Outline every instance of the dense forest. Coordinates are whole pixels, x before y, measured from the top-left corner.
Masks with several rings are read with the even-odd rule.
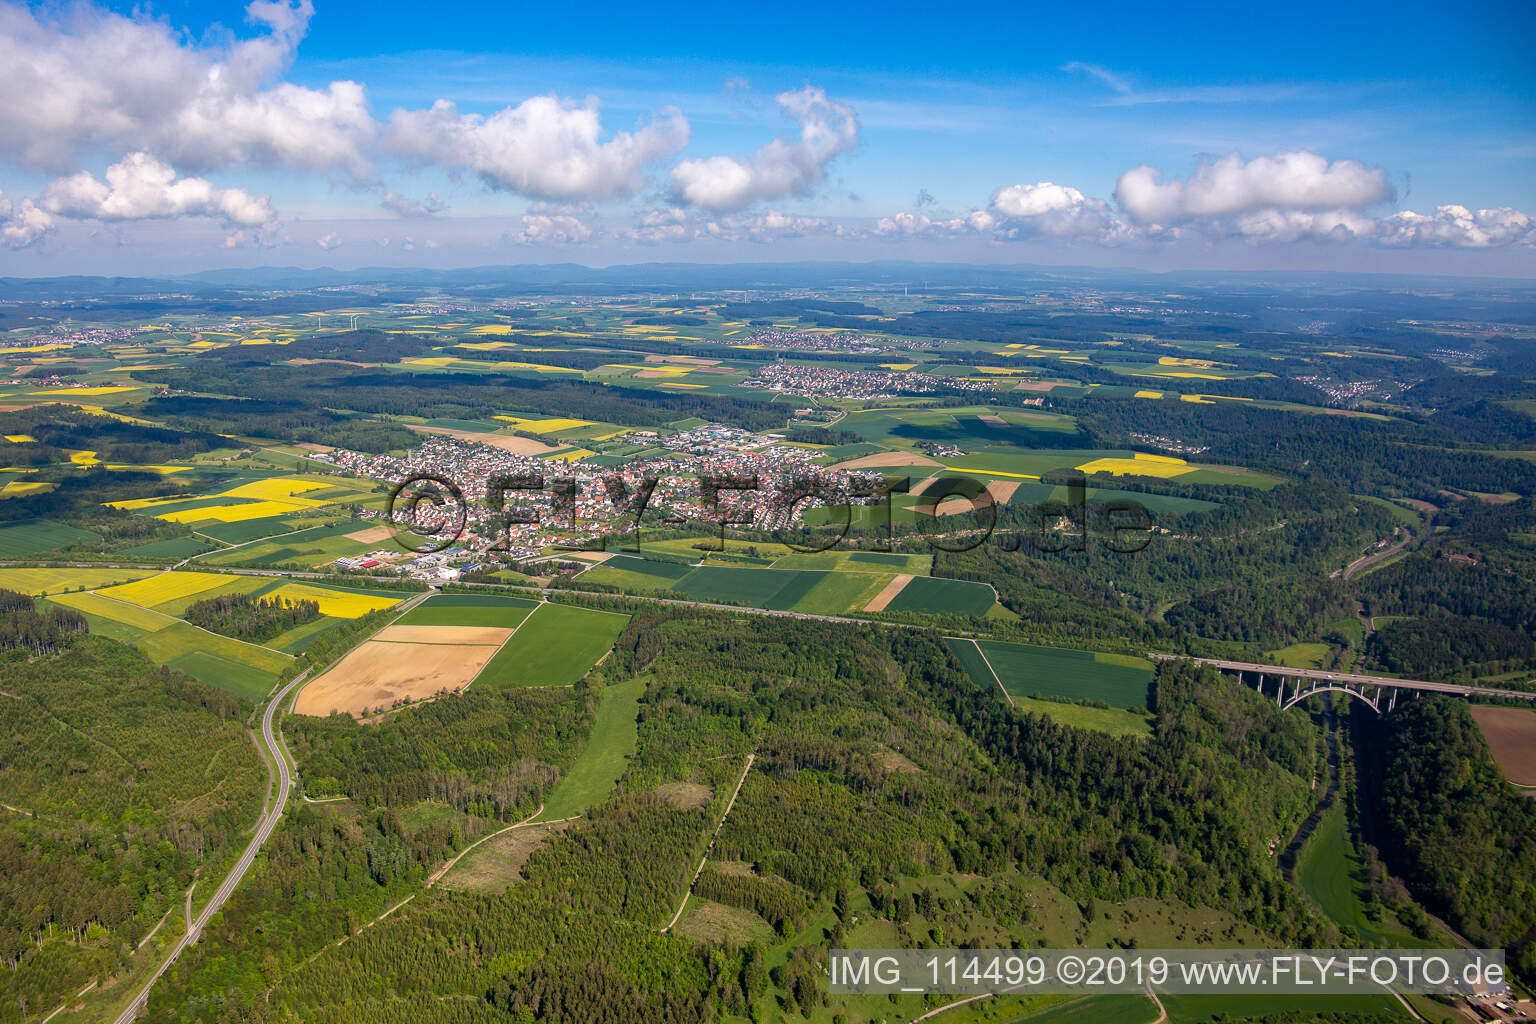
[[[254,643],[261,643],[299,625],[313,621],[321,615],[318,602],[307,599],[291,600],[283,598],[255,598],[247,594],[217,596],[196,601],[187,608],[184,619],[201,628]]]
[[[24,648],[35,654],[49,654],[57,652],[68,646],[73,639],[88,631],[88,623],[84,616],[75,610],[52,605],[46,612],[38,612],[32,598],[28,595],[0,588],[0,650]]]
[[[1529,978],[1536,970],[1536,801],[1508,786],[1464,702],[1434,695],[1408,702],[1380,721],[1363,722],[1356,733],[1361,749],[1360,783],[1370,798],[1374,839],[1384,859],[1426,905],[1478,945],[1507,948],[1511,968]]]
[[[176,907],[199,869],[217,870],[235,855],[260,807],[267,776],[241,722],[249,709],[219,690],[150,663],[141,653],[105,638],[80,637],[64,652],[33,659],[24,651],[0,652],[0,789],[6,805],[0,809],[0,967],[0,1021],[13,1022],[44,1015],[85,984],[122,968],[130,951]]]
[[[152,1001],[151,1013],[187,1020],[415,1021],[521,1019],[553,1022],[739,1020],[800,1013],[827,1003],[822,958],[859,918],[887,920],[903,942],[1034,941],[1029,887],[1044,884],[1088,926],[1106,905],[1134,898],[1217,908],[1231,923],[1284,942],[1317,942],[1332,934],[1283,883],[1266,846],[1309,812],[1318,738],[1309,720],[1195,670],[1171,665],[1158,676],[1155,740],[1115,740],[1012,711],[964,674],[935,634],[674,611],[640,605],[603,670],[572,691],[470,692],[359,724],[348,718],[291,718],[285,727],[308,795],[348,800],[299,806],[274,834],[269,856]],[[475,836],[525,815],[569,763],[603,686],[637,672],[646,680],[637,747],[616,790],[562,829],[548,831],[503,892],[430,889],[368,928],[385,907],[417,890],[431,868]],[[749,752],[757,755],[694,894],[760,916],[776,937],[765,943],[710,943],[657,931],[670,917]],[[662,795],[681,780],[705,793],[702,804],[681,805]],[[958,874],[971,879],[960,896],[934,891],[925,880]]]

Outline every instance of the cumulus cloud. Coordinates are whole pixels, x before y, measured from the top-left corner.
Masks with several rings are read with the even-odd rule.
[[[1395,198],[1385,171],[1348,159],[1333,161],[1305,150],[1245,161],[1236,153],[1200,165],[1188,179],[1165,180],[1162,171],[1144,164],[1120,176],[1114,197],[1125,214],[1137,223],[1168,225],[1194,220],[1241,216],[1264,210],[1295,211],[1354,210]]]
[[[858,121],[851,107],[829,99],[823,89],[809,85],[799,90],[780,93],[775,99],[784,114],[800,124],[799,139],[780,137],[762,147],[750,158],[718,156],[700,160],[684,160],[671,170],[671,178],[677,201],[718,213],[739,210],[759,201],[807,194],[825,179],[828,162],[858,143]]]
[[[871,231],[875,236],[886,238],[929,238],[961,235],[970,232],[985,234],[991,232],[995,225],[995,218],[984,210],[974,210],[964,217],[946,218],[931,218],[927,215],[902,212],[878,219]]]
[[[1049,182],[1040,182],[1035,184],[1018,184],[1001,188],[993,195],[990,210],[1002,237],[1084,238],[1109,243],[1128,241],[1136,232],[1117,218],[1104,200],[1086,196],[1078,189]]]
[[[824,218],[795,215],[776,210],[770,210],[764,214],[745,217],[728,218],[711,224],[714,233],[725,238],[744,238],[752,242],[765,243],[786,238],[796,238],[828,233],[841,234],[841,228]]]
[[[523,215],[521,230],[508,236],[509,240],[518,244],[579,244],[592,240],[594,231],[578,218],[571,215],[534,213]]]
[[[689,211],[677,206],[661,210],[652,210],[645,213],[636,224],[625,233],[626,238],[646,244],[687,241],[699,236],[701,226],[697,217]]]
[[[392,191],[387,191],[380,204],[382,208],[404,218],[417,218],[437,215],[447,209],[447,205],[434,193],[429,194],[424,200],[418,202]]]
[[[635,225],[621,233],[621,237],[644,244],[678,243],[698,240],[731,241],[746,241],[765,244],[785,239],[822,235],[834,237],[851,237],[856,233],[826,218],[800,215],[774,209],[758,214],[716,218],[682,206],[646,212]]]
[[[690,127],[679,111],[670,108],[660,112],[657,119],[631,132],[618,132],[604,142],[597,98],[589,97],[581,105],[550,95],[531,98],[487,117],[460,113],[452,102],[439,99],[429,110],[397,110],[391,115],[386,143],[394,154],[420,165],[432,164],[476,174],[489,186],[547,200],[605,199],[635,191],[643,184],[641,173],[645,165],[679,151],[688,141]]]
[[[1441,205],[1431,216],[1405,210],[1383,220],[1380,226],[1380,242],[1390,246],[1438,246],[1460,248],[1483,248],[1508,245],[1536,245],[1536,217],[1508,207],[1473,211],[1461,205]]]
[[[36,242],[54,227],[54,219],[48,212],[40,208],[29,198],[14,204],[0,192],[0,248],[23,248]]]
[[[238,188],[218,189],[205,179],[193,177],[176,178],[174,168],[150,154],[137,151],[106,169],[104,182],[85,171],[50,183],[44,191],[43,204],[50,212],[67,217],[117,221],[189,216],[213,216],[233,226],[254,227],[271,223],[275,215],[267,198]]]
[[[275,81],[287,68],[314,12],[310,0],[256,0],[246,8],[249,20],[264,31],[255,37],[216,47],[188,46],[169,24],[140,14],[130,17],[85,4],[36,12],[24,5],[0,4],[0,154],[24,165],[55,171],[72,170],[81,155],[101,149],[153,151],[186,168],[199,170],[248,164],[283,165],[312,170],[340,168],[361,179],[372,173],[362,150],[375,129],[361,84],[340,80],[318,90]]]
[[[341,243],[340,237],[334,232],[330,232],[317,238],[316,243],[322,250],[329,251],[338,247]]]
[[[1348,209],[1305,211],[1268,208],[1241,215],[1228,224],[1218,223],[1211,227],[1251,241],[1266,242],[1290,242],[1303,240],[1340,242],[1371,239],[1377,233],[1378,223],[1375,219]]]

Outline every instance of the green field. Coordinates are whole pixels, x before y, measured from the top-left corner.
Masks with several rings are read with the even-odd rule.
[[[91,631],[140,648],[154,662],[175,668],[223,690],[254,701],[264,696],[278,680],[278,675],[291,661],[282,653],[198,629],[184,621],[151,610],[92,594],[73,594],[62,599],[86,615]]]
[[[664,584],[681,579],[692,571],[693,566],[681,562],[663,558],[642,557],[621,554],[616,555],[589,572],[606,571],[621,571],[652,578]]]
[[[838,615],[862,610],[893,579],[891,575],[870,573],[837,571],[818,573],[811,586],[790,605],[792,610],[812,614]]]
[[[1361,895],[1367,870],[1349,834],[1346,809],[1342,801],[1336,801],[1322,817],[1303,847],[1296,863],[1296,881],[1318,904],[1329,918],[1364,944],[1403,948],[1432,947],[1438,944],[1435,940],[1422,940],[1412,935],[1389,913],[1373,923],[1368,916]]]
[[[1383,1021],[1410,1021],[1415,1018],[1391,995],[1354,995],[1320,996],[1253,994],[1221,995],[1164,995],[1159,996],[1168,1013],[1170,1024],[1206,1024],[1210,1022],[1239,1021],[1252,1017],[1303,1012],[1372,1015]]]
[[[692,568],[666,562],[652,562],[631,556],[617,556],[583,574],[582,578],[638,593],[672,592],[696,601],[840,616],[860,612],[898,572],[925,573],[931,564],[931,555],[841,551],[822,554],[803,553],[785,556],[773,567],[706,565]],[[893,600],[887,610],[981,616],[995,605],[994,592],[984,584],[917,575]]]
[[[535,600],[506,596],[451,593],[435,595],[416,607],[395,622],[400,625],[481,626],[511,628],[521,623],[538,604]]]
[[[323,615],[313,621],[297,626],[267,641],[265,645],[295,656],[303,653],[318,636],[344,621],[338,618]]]
[[[850,413],[837,427],[855,433],[865,442],[913,448],[918,441],[929,441],[956,445],[964,449],[990,444],[1029,446],[1059,445],[1080,435],[1071,417],[989,406],[974,406],[950,409],[900,408],[875,408]],[[1006,422],[999,424],[981,420],[982,415],[999,417]]]
[[[886,553],[833,548],[823,552],[796,552],[779,558],[773,564],[773,568],[784,569],[837,570],[843,572],[853,572],[887,574],[900,573],[927,575],[931,569],[932,554]]]
[[[1264,654],[1265,662],[1294,668],[1319,669],[1326,668],[1331,649],[1326,643],[1296,643]]]
[[[1072,700],[1102,701],[1115,708],[1133,709],[1146,707],[1153,668],[1150,662],[1131,656],[983,640],[977,644],[1005,689],[1013,697],[1029,697],[1035,694]],[[978,682],[991,683],[990,679],[983,677]]]
[[[570,684],[581,678],[612,646],[628,620],[628,616],[573,606],[545,603],[537,608],[517,629],[474,681],[482,687],[535,686]]]
[[[212,550],[216,545],[194,535],[155,542],[124,549],[118,553],[126,557],[173,560],[177,561]]]
[[[1152,718],[1143,711],[1118,708],[1099,708],[1058,701],[1039,700],[1031,697],[1014,697],[1014,704],[1019,710],[1046,716],[1063,725],[1102,732],[1115,736],[1147,737],[1152,734]]]
[[[379,548],[384,542],[364,543],[348,539],[346,534],[359,531],[360,527],[353,520],[337,524],[316,526],[310,529],[212,555],[202,561],[218,564],[238,564],[266,567],[296,563],[308,567],[319,567],[341,557],[348,557]],[[262,533],[285,533],[294,527],[286,525],[274,530],[270,528]],[[212,533],[211,529],[199,532]]]
[[[48,520],[29,520],[22,522],[0,525],[0,559],[17,559],[79,544],[93,543],[102,539],[96,533]]]
[[[995,595],[991,587],[983,583],[923,576],[912,579],[887,606],[887,611],[896,611],[982,616],[995,605]]]
[[[583,749],[547,798],[540,820],[556,820],[579,814],[602,801],[612,792],[638,742],[638,707],[646,686],[646,677],[637,677],[605,688],[601,695],[592,730]]]

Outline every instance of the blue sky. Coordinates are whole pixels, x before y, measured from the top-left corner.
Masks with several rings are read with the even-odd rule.
[[[355,265],[829,258],[905,258],[1106,265],[1292,267],[1536,275],[1536,60],[1536,9],[1527,4],[1110,5],[1090,9],[1015,5],[576,5],[291,3],[220,3],[43,7],[1,4],[0,115],[0,273],[136,272],[250,264]]]

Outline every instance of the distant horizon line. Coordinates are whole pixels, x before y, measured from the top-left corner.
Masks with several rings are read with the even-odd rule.
[[[88,274],[0,275],[0,281],[13,283],[78,281],[151,282],[185,282],[210,277],[260,276],[278,274],[353,277],[369,275],[449,275],[493,272],[578,270],[589,274],[664,268],[707,270],[838,267],[851,269],[900,268],[998,272],[1057,272],[1097,278],[1128,277],[1168,278],[1182,276],[1301,280],[1312,279],[1444,280],[1497,282],[1508,286],[1536,285],[1536,277],[1442,272],[1437,273],[1323,269],[1221,269],[1186,267],[1159,270],[1129,266],[1107,267],[1088,264],[982,263],[963,261],[882,259],[874,260],[651,261],[604,264],[588,264],[566,261],[535,263],[479,264],[442,268],[424,265],[396,266],[373,264],[346,269],[326,265],[310,266],[267,264],[249,267],[225,266],[190,272],[155,275]]]

